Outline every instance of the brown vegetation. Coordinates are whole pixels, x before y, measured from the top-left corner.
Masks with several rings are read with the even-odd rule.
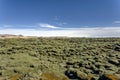
[[[69,80],[67,77],[56,73],[50,72],[46,72],[48,73],[42,73],[41,76],[41,80]]]
[[[120,80],[115,74],[105,74],[101,76],[99,80]]]
[[[22,78],[24,76],[20,74],[17,74],[9,78],[9,80],[18,80]]]

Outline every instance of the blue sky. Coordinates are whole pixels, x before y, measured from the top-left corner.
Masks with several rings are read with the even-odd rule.
[[[94,36],[93,33],[90,32],[91,29],[96,31],[96,29],[98,30],[105,31],[102,29],[105,29],[106,31],[106,27],[108,32],[109,28],[113,34],[109,35],[105,35],[108,33],[104,34],[95,35],[100,37],[105,36],[116,36],[119,32],[119,31],[116,32],[117,29],[118,31],[119,29],[120,25],[120,0],[0,0],[0,27],[1,31],[0,33],[16,34],[22,30],[25,31],[31,30],[31,35],[36,35],[35,34],[36,29],[39,33],[40,31],[39,35],[37,33],[37,37],[42,35],[44,36],[41,32],[44,31],[49,34],[49,31],[54,31],[51,35],[58,33],[56,32],[62,33],[63,30],[70,34],[68,34],[66,35],[81,36],[80,33],[84,36],[81,37],[91,37],[85,34],[87,34],[91,33],[92,36]],[[14,33],[11,32],[15,32],[16,29],[17,31],[18,32]],[[3,32],[3,30],[5,30],[8,32]],[[63,33],[62,36],[66,36]],[[34,33],[34,34],[32,34],[32,30]],[[57,34],[60,36],[62,34]],[[92,32],[93,32],[96,34],[93,30]],[[17,34],[21,34],[23,33],[19,33]],[[82,30],[83,30],[84,28],[84,32]],[[78,30],[80,30],[79,31],[75,31]],[[115,30],[115,32],[113,32],[114,30]]]

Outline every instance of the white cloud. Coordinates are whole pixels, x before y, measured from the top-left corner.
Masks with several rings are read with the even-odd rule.
[[[44,23],[40,23],[38,24],[40,27],[47,28],[54,28],[52,29],[58,28],[58,27],[48,24]]]
[[[21,34],[27,36],[34,36],[49,37],[55,37],[57,36],[66,37],[64,36],[69,37],[120,37],[120,27],[107,27],[103,28],[98,27],[94,28],[72,28],[66,29],[68,28],[60,30],[59,29],[55,30],[41,30],[27,29],[2,29],[0,30],[0,34],[14,34],[18,35]]]
[[[120,24],[120,21],[114,21],[115,24]]]

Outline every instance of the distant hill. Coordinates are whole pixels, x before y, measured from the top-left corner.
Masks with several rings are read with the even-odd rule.
[[[0,38],[2,39],[9,38],[35,38],[37,36],[27,36],[19,35],[7,34],[0,34]]]

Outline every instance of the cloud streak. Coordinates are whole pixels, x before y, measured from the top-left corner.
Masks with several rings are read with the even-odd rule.
[[[43,23],[39,23],[38,25],[43,28],[50,28],[55,29],[59,27],[57,27],[49,24]]]

